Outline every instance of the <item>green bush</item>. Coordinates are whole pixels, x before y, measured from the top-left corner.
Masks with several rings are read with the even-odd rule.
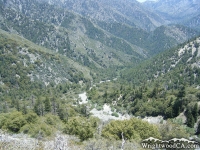
[[[110,115],[117,117],[119,117],[118,113],[114,112]]]
[[[120,140],[122,137],[122,131],[124,136],[124,137],[129,140],[133,139],[137,139],[137,140],[141,139],[145,139],[151,137],[159,138],[160,136],[160,135],[156,126],[152,125],[147,122],[134,118],[133,118],[129,120],[125,120],[121,121],[121,120],[112,121],[104,127],[102,132],[102,136],[107,138],[112,139]]]
[[[103,107],[102,106],[98,106],[95,108],[99,111],[103,109]]]
[[[13,132],[18,132],[22,126],[23,127],[26,123],[26,121],[24,117],[22,116],[18,116],[20,117],[17,117],[13,119],[8,120],[6,125],[7,129],[8,129]]]
[[[1,119],[0,117],[1,125],[0,123],[1,128],[8,130],[12,132],[13,132],[17,133],[20,129],[23,126],[27,123],[21,112],[18,112],[17,111],[10,113],[6,114],[2,114]]]
[[[53,132],[53,128],[46,124],[41,122],[40,124],[39,122],[36,124],[34,124],[30,123],[32,124],[27,124],[21,128],[20,132],[24,132],[23,133],[31,135],[31,137],[38,138],[42,138],[44,137],[51,136]]]
[[[38,117],[36,113],[30,112],[28,114],[24,115],[20,112],[15,111],[13,112],[0,114],[0,128],[4,130],[8,130],[8,131],[16,133],[23,132],[23,133],[31,135],[33,137],[41,137],[41,138],[45,137],[50,136],[57,130],[61,130],[63,126],[61,121],[58,116],[50,115],[52,114],[47,114],[47,115],[42,117]]]
[[[50,136],[58,130],[62,129],[62,124],[63,124],[61,120],[60,120],[58,116],[55,116],[51,114],[48,114],[42,117],[38,117],[34,119],[36,120],[34,122],[32,118],[32,122],[29,123],[22,127],[20,131],[21,132],[31,135],[31,137],[35,137],[36,138],[40,137],[41,138]],[[37,116],[36,114],[34,115],[33,115],[34,113],[32,114],[26,114],[29,116],[33,116],[33,117],[33,119],[35,115]]]
[[[25,115],[26,122],[27,121],[29,123],[36,123],[38,121],[38,117],[36,113],[31,112]]]
[[[93,137],[95,130],[97,126],[98,120],[94,118],[87,119],[82,117],[74,117],[69,119],[67,124],[65,128],[64,129],[64,133],[72,135],[77,135],[80,139],[82,141],[86,140]]]

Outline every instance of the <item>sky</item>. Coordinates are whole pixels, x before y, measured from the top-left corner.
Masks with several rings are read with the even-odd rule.
[[[145,0],[138,0],[136,1],[143,2],[147,0]]]
[[[148,0],[146,0],[136,0],[139,2],[144,2]],[[158,1],[156,0],[150,0],[153,1]]]

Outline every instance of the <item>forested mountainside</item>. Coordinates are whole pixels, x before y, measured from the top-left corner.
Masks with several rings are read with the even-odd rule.
[[[119,0],[101,0],[97,1],[93,0],[74,0],[76,1],[68,0],[61,1],[59,0],[54,1],[50,0],[42,0],[51,4],[63,7],[90,18],[95,21],[101,21],[109,23],[120,23],[127,24],[131,26],[136,26],[145,30],[148,31],[154,30],[157,27],[166,23],[164,19],[160,16],[153,12],[143,8],[140,4],[140,3],[135,0],[117,1]]]
[[[101,67],[107,67],[110,65],[122,65],[130,61],[130,59],[134,61],[138,61],[144,57],[144,54],[136,49],[135,46],[123,40],[113,36],[107,34],[101,30],[94,26],[94,24],[84,17],[78,16],[67,11],[63,9],[43,3],[41,4],[33,1],[29,2],[27,1],[23,1],[20,3],[24,9],[20,11],[18,3],[9,3],[9,1],[2,5],[2,28],[7,31],[17,33],[21,35],[35,43],[50,49],[52,49],[57,52],[73,59],[73,60],[88,66],[91,68],[94,67],[98,68]]]
[[[184,24],[189,27],[192,28],[199,30],[200,30],[199,26],[200,24],[200,14],[197,15],[196,14],[193,18],[192,16],[192,19],[190,19],[184,22],[183,24]]]
[[[181,121],[180,124],[184,124],[193,129],[191,131],[191,135],[198,131],[197,127],[199,118],[199,107],[198,109],[200,94],[199,90],[200,80],[200,68],[199,63],[200,59],[200,46],[199,48],[200,41],[199,37],[187,42],[175,48],[168,50],[149,60],[143,63],[132,69],[124,70],[121,73],[121,78],[117,81],[110,83],[107,82],[97,86],[95,86],[90,90],[88,92],[89,98],[91,102],[97,104],[100,110],[105,103],[109,103],[112,109],[123,114],[127,112],[135,116],[145,117],[146,116],[162,116],[166,119],[178,117]]]
[[[199,102],[199,86],[200,82],[199,77],[199,52],[200,52],[199,48],[200,38],[195,39],[187,42],[163,53],[150,60],[145,62],[137,67],[128,71],[129,70],[124,70],[121,74],[122,80],[121,82],[117,81],[113,83],[105,83],[99,86],[92,88],[88,93],[89,97],[93,103],[98,104],[98,108],[102,110],[102,106],[105,103],[109,103],[112,109],[123,114],[127,112],[127,111],[135,116],[139,116],[143,117],[148,116],[156,116],[160,115],[167,119],[176,117],[180,119],[179,124],[186,125],[190,128],[185,128],[184,130],[190,131],[190,134],[198,133],[199,129],[198,127],[199,117],[199,110],[198,106]],[[174,133],[178,136],[184,136],[186,135]],[[106,91],[102,90],[106,88]]]
[[[198,35],[198,32],[187,28],[183,26],[176,26],[176,28],[167,27],[163,26],[161,30],[159,28],[154,31],[148,32],[144,30],[139,26],[126,24],[122,21],[114,22],[108,22],[96,20],[92,22],[90,21],[92,18],[78,15],[68,11],[64,8],[53,5],[43,2],[17,0],[19,1],[6,0],[8,1],[2,1],[1,10],[1,28],[7,31],[19,34],[35,43],[58,52],[59,53],[66,55],[74,60],[86,65],[89,67],[97,67],[95,68],[114,66],[122,66],[128,63],[136,63],[142,59],[174,46],[194,36]],[[140,6],[136,1],[133,5]],[[137,13],[142,13],[142,10]],[[129,1],[125,2],[129,4]]]
[[[40,95],[47,94],[46,89],[56,87],[54,86],[59,85],[65,83],[73,87],[73,83],[78,85],[79,81],[86,82],[91,79],[90,72],[86,67],[81,66],[77,63],[52,51],[42,47],[38,46],[31,42],[23,38],[13,34],[10,34],[6,32],[1,30],[0,35],[1,46],[0,72],[1,76],[0,80],[1,86],[0,85],[1,93],[1,102],[3,107],[3,103],[7,105],[8,109],[11,105],[14,107],[13,101],[20,100],[30,99],[30,97],[36,97]]]
[[[141,4],[149,8],[155,12],[162,16],[169,21],[175,21],[180,23],[181,22],[189,19],[198,15],[199,15],[200,11],[199,10],[200,6],[200,2],[197,0],[163,0],[160,0],[156,1],[147,1]]]
[[[28,138],[25,138],[26,144],[15,145],[21,140],[14,141],[16,137],[10,137],[1,133],[0,146],[1,148],[8,147],[12,148],[15,147],[28,149],[33,146],[35,148],[45,149],[44,143],[40,140],[49,137],[54,137],[57,132],[62,132],[59,134],[67,134],[72,136],[63,140],[66,142],[71,143],[66,147],[72,149],[76,146],[82,149],[94,147],[98,148],[100,144],[102,148],[106,148],[106,138],[107,140],[111,128],[109,124],[106,126],[97,118],[90,116],[90,110],[95,106],[82,104],[77,94],[87,88],[85,84],[90,83],[89,81],[91,78],[90,73],[87,74],[87,67],[81,66],[68,58],[64,57],[56,52],[37,45],[17,35],[5,32],[1,30],[0,35],[0,47],[1,51],[0,56],[0,72],[1,76],[0,81],[0,113],[0,127],[1,129],[11,133],[22,133],[30,135],[33,139],[28,142]],[[137,138],[138,140],[148,137],[152,134],[159,138],[160,136],[157,127],[156,127],[138,119],[130,119],[132,120],[126,121],[128,124],[143,125],[141,129],[134,129],[134,126],[130,126],[124,135],[128,135],[130,139]],[[122,137],[117,134],[114,134],[113,145],[110,145],[117,148],[121,143],[118,140]],[[138,143],[127,142],[127,149],[133,146],[140,148]],[[112,124],[120,124],[119,127],[122,128],[124,123],[120,121],[113,121]],[[73,143],[78,141],[82,142],[88,140],[85,144],[80,145]],[[144,135],[140,130],[149,130],[152,131]],[[132,132],[129,136],[129,130],[134,130],[135,137],[132,136]],[[32,141],[40,143],[37,145],[32,145]],[[46,143],[46,146],[52,148],[51,145]],[[15,144],[9,142],[9,140],[15,142]],[[102,135],[97,128],[101,129]],[[73,137],[74,134],[78,137]],[[102,140],[96,140],[100,138]]]
[[[33,143],[26,138],[27,149],[54,149],[57,143],[61,149],[142,149],[140,142],[150,137],[166,140],[173,138],[189,138],[199,142],[200,127],[199,123],[200,79],[200,47],[198,7],[198,1],[191,1],[183,0],[181,7],[176,0],[140,3],[135,0],[106,0],[88,0],[84,1],[80,0],[41,0],[0,0],[0,135],[0,149],[5,146],[14,149],[23,145],[19,141],[18,134],[31,136]],[[169,7],[173,4],[184,14],[170,12],[166,10],[161,11],[164,6]],[[6,135],[13,132],[18,135]],[[39,144],[30,145],[35,142]]]

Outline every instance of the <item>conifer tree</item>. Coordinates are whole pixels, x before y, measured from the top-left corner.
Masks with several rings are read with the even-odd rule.
[[[107,91],[106,91],[103,96],[104,100],[105,98],[105,103],[107,103],[107,98],[108,96]]]
[[[42,116],[43,116],[44,112],[44,107],[41,99],[39,98],[38,98],[34,106],[34,110],[37,115]]]
[[[3,113],[7,113],[8,112],[8,108],[7,103],[6,101],[3,106]]]
[[[200,122],[198,122],[197,130],[196,131],[196,135],[199,135],[200,133]]]
[[[192,114],[194,118],[195,123],[197,121],[198,113],[198,106],[197,102],[194,106],[193,111],[192,109]]]
[[[188,127],[193,128],[194,126],[195,121],[193,116],[191,110],[189,110],[186,112],[187,122],[186,123]]]
[[[185,91],[185,86],[182,85],[178,93],[177,98],[181,99],[186,96],[184,95],[186,94]]]
[[[200,100],[200,93],[199,91],[196,95],[196,96],[199,102]]]
[[[20,107],[19,100],[16,100],[16,104],[15,105],[17,106],[15,106],[18,112],[19,110],[20,112]]]
[[[25,102],[23,103],[22,112],[23,114],[27,114],[27,108]]]
[[[50,101],[48,97],[47,96],[44,102],[44,107],[46,108],[44,108],[46,112],[51,112],[51,106]]]
[[[56,115],[57,110],[57,106],[56,99],[54,96],[52,99],[53,114]]]

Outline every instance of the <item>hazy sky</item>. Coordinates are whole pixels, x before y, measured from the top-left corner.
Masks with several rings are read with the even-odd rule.
[[[143,2],[147,0],[145,0],[138,0],[136,1]]]
[[[136,1],[143,2],[148,1],[146,0],[138,0]],[[156,0],[150,0],[153,1],[158,1]]]

